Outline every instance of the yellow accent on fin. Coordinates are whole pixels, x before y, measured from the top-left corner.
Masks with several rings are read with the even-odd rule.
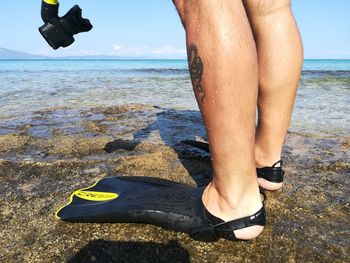
[[[57,5],[58,4],[58,0],[43,0],[45,3],[53,5]]]
[[[109,201],[117,198],[118,196],[118,194],[109,192],[103,192],[87,191],[83,191],[77,190],[79,191],[75,191],[75,195],[80,198],[83,199],[91,201]]]
[[[66,204],[60,207],[55,213],[56,220],[57,219],[61,220],[61,219],[58,215],[59,211],[61,210],[72,203],[74,195],[86,200],[97,201],[109,201],[117,198],[119,194],[107,192],[84,191],[92,188],[97,185],[97,184],[100,180],[96,181],[93,185],[83,188],[77,190],[72,193],[69,198],[69,202]],[[95,195],[95,199],[93,199],[92,193],[96,194]]]

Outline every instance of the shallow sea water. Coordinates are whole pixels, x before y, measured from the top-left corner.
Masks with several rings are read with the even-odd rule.
[[[198,110],[193,94],[186,60],[1,60],[0,65],[0,118],[5,118],[16,115],[21,115],[44,108],[62,106],[83,109],[88,108],[136,103],[148,104],[171,109],[190,110]],[[304,132],[339,135],[348,135],[350,131],[350,67],[350,60],[306,60],[304,64],[303,73],[298,92],[290,130],[297,132]]]

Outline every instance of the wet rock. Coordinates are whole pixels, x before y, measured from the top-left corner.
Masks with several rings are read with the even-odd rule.
[[[42,142],[51,146],[48,152],[51,155],[58,155],[79,157],[88,155],[96,153],[103,153],[103,149],[108,142],[112,140],[112,138],[108,137],[83,138],[71,136],[58,136],[53,138],[50,142]]]
[[[0,135],[0,155],[12,152],[22,152],[25,150],[25,146],[26,146],[30,139],[28,136],[26,136],[15,134],[8,134],[4,135]]]
[[[344,171],[345,172],[349,175],[350,173],[350,163],[342,161],[337,161],[339,162],[332,163],[328,165],[325,165],[319,164],[314,167],[314,171],[319,172],[331,171],[334,172]]]

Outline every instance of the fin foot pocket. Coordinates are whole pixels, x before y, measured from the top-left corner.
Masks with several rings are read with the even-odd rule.
[[[193,239],[210,242],[217,241],[220,237],[228,240],[245,241],[252,239],[256,237],[262,232],[263,228],[266,224],[266,212],[265,210],[266,196],[262,191],[261,193],[263,196],[263,204],[261,208],[257,212],[252,215],[241,218],[236,219],[229,221],[225,221],[213,215],[203,206],[207,220],[207,225],[192,229],[190,235]],[[254,231],[253,235],[250,236],[246,233],[242,234],[248,238],[240,238],[240,235],[235,236],[235,231],[248,230],[248,234],[250,229],[256,226],[260,227],[260,231]]]

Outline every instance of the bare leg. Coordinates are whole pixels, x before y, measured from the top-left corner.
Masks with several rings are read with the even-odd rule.
[[[288,128],[293,108],[298,83],[300,78],[303,56],[302,45],[300,35],[290,7],[290,0],[244,0],[244,2],[254,35],[257,47],[259,66],[259,80],[258,111],[259,115],[258,124],[256,135],[255,154],[256,162],[257,167],[270,166],[281,158],[281,151]],[[276,190],[282,187],[282,183],[271,183],[259,177],[259,185],[267,189]]]
[[[255,112],[257,100],[258,84],[258,69],[256,49],[248,19],[242,1],[222,0],[173,0],[176,6],[186,31],[189,65],[193,86],[208,135],[212,157],[213,179],[204,192],[202,199],[208,211],[226,221],[250,215],[259,210],[262,206],[256,177],[255,164]],[[254,226],[235,231],[236,238],[249,239],[256,237],[263,230],[263,226]]]

